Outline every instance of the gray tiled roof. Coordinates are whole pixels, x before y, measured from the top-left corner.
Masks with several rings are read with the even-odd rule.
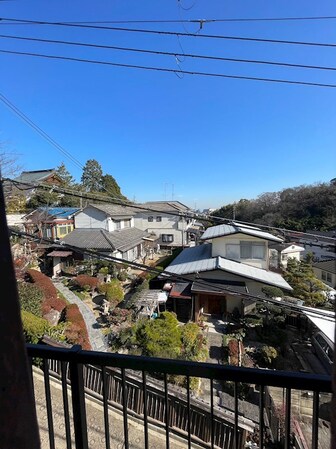
[[[47,170],[27,171],[23,171],[16,179],[15,177],[15,181],[20,182],[36,182],[41,181],[51,175],[55,173],[55,169],[45,169]]]
[[[93,207],[104,212],[109,216],[113,218],[124,218],[122,217],[128,218],[132,217],[135,213],[135,210],[130,206],[123,206],[116,204],[90,204],[89,206]]]
[[[185,205],[178,201],[152,201],[150,202],[146,202],[138,205],[142,207],[147,207],[154,210],[162,212],[178,212],[176,213],[190,211],[190,209]],[[141,212],[141,210],[138,211]]]
[[[220,224],[220,225],[209,227],[204,233],[201,238],[203,240],[207,240],[220,237],[239,233],[260,238],[261,239],[268,240],[276,242],[282,242],[282,239],[271,234],[263,231],[257,228],[245,226],[234,224]]]
[[[205,244],[183,250],[166,269],[165,272],[180,275],[193,274],[207,271],[220,270],[231,273],[238,276],[254,280],[263,283],[276,286],[288,290],[292,290],[289,284],[279,274],[259,268],[254,267],[249,265],[227,259],[219,256],[215,257],[211,257],[212,244]]]
[[[134,247],[141,242],[143,237],[144,237],[148,234],[136,228],[129,228],[118,231],[111,232],[101,229],[81,229],[79,228],[66,235],[62,240],[66,244],[77,247],[81,249],[93,249],[112,252],[116,250],[124,252]]]
[[[315,262],[313,265],[313,267],[321,269],[324,271],[327,271],[331,273],[336,274],[336,259],[330,259],[332,260],[327,260],[319,262]]]

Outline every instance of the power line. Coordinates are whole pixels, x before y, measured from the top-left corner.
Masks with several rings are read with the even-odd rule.
[[[72,21],[70,22],[62,21],[62,23],[67,24],[122,24],[153,23],[157,24],[170,23],[193,23],[198,24],[202,23],[204,24],[232,22],[260,22],[283,21],[303,21],[326,20],[332,20],[336,19],[336,16],[310,16],[306,17],[274,17],[266,18],[268,17],[260,18],[238,18],[202,19],[177,19],[163,20],[159,19],[137,20],[121,20],[89,21]],[[19,21],[18,25],[24,25],[25,23]],[[1,24],[7,25],[5,23],[0,23]]]
[[[256,81],[285,84],[308,86],[331,88],[335,88],[336,84],[330,84],[315,82],[296,81],[292,80],[268,78],[237,75],[231,75],[220,73],[211,72],[191,71],[150,66],[145,66],[133,64],[128,64],[97,60],[79,58],[62,56],[50,55],[38,53],[12,51],[0,49],[0,53],[20,55],[44,58],[48,59],[61,60],[93,64],[117,67],[136,69],[169,73],[180,74],[209,77]]]
[[[234,220],[221,217],[211,216],[206,216],[192,212],[191,213],[179,211],[173,212],[165,211],[165,214],[175,216],[180,216],[186,218],[202,220],[213,222],[213,221],[225,223],[229,224],[256,226],[279,232],[282,234],[298,233],[302,237],[307,236],[315,238],[315,239],[323,237],[323,239],[331,240],[332,242],[336,242],[336,238],[309,233],[296,231],[273,226],[241,221]],[[71,189],[67,189],[63,187],[52,186],[54,191],[75,197],[111,204],[115,204],[134,209],[149,212],[162,213],[162,210],[140,204],[132,203],[128,203],[119,199],[107,198],[96,194],[80,193]],[[9,178],[3,178],[3,180],[19,186],[24,185],[30,186],[30,188],[38,188],[46,190],[50,190],[50,184],[22,182],[13,180]],[[323,248],[329,245],[320,245],[312,243],[312,246],[315,246]]]
[[[336,67],[319,66],[313,65],[308,65],[274,61],[259,60],[247,59],[231,58],[216,56],[184,53],[160,51],[145,49],[97,44],[70,41],[36,38],[21,36],[0,35],[0,38],[26,41],[30,41],[42,43],[46,43],[66,45],[100,49],[107,49],[121,51],[133,52],[178,57],[188,57],[198,59],[246,63],[259,64],[297,68],[326,70],[335,71]]]
[[[316,46],[317,47],[329,47],[333,48],[336,47],[336,43],[325,43],[315,42],[297,41],[272,39],[247,37],[205,34],[191,33],[175,31],[167,31],[143,29],[139,29],[120,27],[97,26],[63,22],[59,22],[39,21],[22,19],[0,18],[0,21],[4,20],[15,23],[19,22],[27,24],[43,25],[60,26],[81,28],[88,29],[94,29],[116,31],[136,33],[142,33],[162,35],[179,36],[215,39],[242,41],[250,42],[271,43],[291,45]]]
[[[159,275],[176,280],[189,283],[194,281],[189,278],[166,270],[162,271],[156,268],[136,262],[132,262],[122,258],[118,258],[110,255],[103,255],[99,252],[94,250],[84,249],[62,242],[61,245],[64,248],[75,251],[83,255],[93,256],[99,260],[105,260],[118,263],[122,263],[129,266]],[[251,294],[239,292],[229,287],[222,288],[209,282],[206,279],[198,278],[197,283],[202,286],[207,287],[211,286],[211,289],[219,293],[230,293],[257,301],[266,302],[276,305],[280,307],[280,303],[276,300],[269,298]],[[307,311],[313,315],[325,317],[328,320],[333,321],[336,319],[326,312],[302,306],[294,305],[285,301],[281,301],[281,307],[290,309],[299,312]],[[34,241],[48,243],[52,245],[59,244],[59,243],[47,238],[37,237],[27,233],[10,228],[9,229],[10,235],[15,235],[21,238],[27,238]]]

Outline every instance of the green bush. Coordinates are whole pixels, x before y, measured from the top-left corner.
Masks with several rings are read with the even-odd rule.
[[[267,366],[272,366],[278,355],[278,353],[276,349],[274,347],[265,345],[265,346],[262,347],[260,351],[260,355],[264,364]]]
[[[21,314],[23,329],[24,336],[27,343],[38,344],[44,334],[46,334],[50,328],[49,323],[44,319],[36,316],[29,312],[22,309]]]
[[[116,279],[112,279],[110,283],[105,283],[98,286],[98,290],[100,294],[105,294],[107,302],[108,301],[109,301],[111,306],[114,307],[123,300],[124,296],[124,292],[122,287],[120,281]]]
[[[266,296],[271,298],[276,297],[278,297],[283,298],[284,294],[282,290],[280,288],[271,286],[264,286],[263,288],[262,286],[262,291]]]
[[[18,290],[20,302],[22,310],[23,310],[39,317],[42,317],[42,304],[44,297],[42,290],[37,286],[33,284],[24,282],[18,284]]]

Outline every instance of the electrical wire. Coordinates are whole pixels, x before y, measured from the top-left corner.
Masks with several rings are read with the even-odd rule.
[[[162,271],[147,265],[136,262],[132,262],[122,258],[118,258],[110,255],[102,255],[100,252],[92,250],[79,248],[75,246],[67,244],[63,241],[61,244],[62,248],[74,251],[80,254],[92,256],[99,260],[105,260],[118,263],[122,263],[131,267],[159,275],[164,278],[168,279],[172,278],[176,280],[190,283],[194,281],[189,278],[166,270]],[[274,304],[275,305],[280,306],[279,302],[270,298],[262,297],[248,293],[239,292],[229,287],[222,288],[213,284],[202,278],[195,279],[199,285],[206,287],[211,287],[213,291],[220,293],[230,293],[241,296],[245,298],[261,302]],[[330,321],[335,321],[335,318],[326,312],[303,306],[294,305],[291,303],[285,301],[281,301],[281,307],[290,309],[299,312],[303,312],[305,311],[317,316],[322,317]],[[10,234],[21,238],[25,238],[39,242],[48,243],[52,245],[58,244],[59,246],[60,243],[53,240],[41,237],[37,237],[32,235],[9,227]]]
[[[217,39],[252,42],[281,44],[290,45],[312,46],[321,47],[328,47],[332,48],[336,47],[336,43],[326,43],[316,42],[298,41],[284,40],[261,38],[248,37],[205,34],[192,33],[188,33],[176,31],[167,31],[143,29],[139,29],[120,27],[113,27],[101,26],[87,25],[71,23],[59,22],[41,21],[21,19],[4,18],[0,18],[0,21],[5,20],[9,22],[20,22],[28,24],[41,25],[45,25],[71,27],[89,29],[94,29],[116,31],[136,33],[142,33],[162,35],[193,37],[213,39]]]
[[[129,47],[124,47],[89,43],[49,39],[37,38],[22,36],[4,35],[0,35],[0,38],[5,39],[11,39],[25,41],[66,45],[84,47],[88,48],[103,49],[131,52],[178,57],[186,58],[185,57],[200,59],[219,61],[223,61],[245,63],[260,64],[296,68],[315,69],[331,71],[335,71],[336,67],[321,66],[315,65],[310,65],[291,63],[276,61],[259,60],[249,59],[232,58],[216,56],[183,53],[162,51]],[[183,59],[178,61],[183,63]],[[181,50],[183,50],[181,46],[180,44]]]
[[[124,68],[138,69],[143,70],[170,73],[176,74],[177,70],[168,68],[150,66],[146,66],[134,64],[117,63],[113,62],[80,58],[61,56],[43,54],[39,53],[23,52],[6,50],[0,49],[0,53],[29,56],[50,59],[85,63],[109,66]],[[329,88],[335,88],[336,84],[331,84],[315,82],[309,82],[292,80],[246,76],[240,75],[230,75],[221,73],[196,71],[178,70],[179,73],[188,75],[210,77],[230,79],[234,79],[255,81],[272,83],[296,85]]]
[[[189,212],[176,211],[174,212],[164,211],[165,214],[174,216],[178,216],[189,219],[197,219],[203,221],[217,222],[219,221],[224,224],[229,224],[238,226],[241,225],[245,225],[263,228],[270,230],[276,231],[284,235],[289,235],[293,233],[300,235],[300,238],[307,236],[315,239],[322,238],[335,243],[336,242],[336,238],[310,233],[302,232],[266,225],[229,219],[221,217],[215,217],[211,215],[206,216],[192,212],[188,213]],[[75,197],[90,200],[97,201],[109,204],[114,204],[119,205],[133,209],[149,212],[162,213],[162,209],[157,209],[148,206],[135,203],[128,203],[123,200],[103,197],[96,194],[80,193],[71,189],[67,189],[53,185],[54,191]],[[10,178],[3,178],[3,181],[10,182],[15,185],[26,185],[31,187],[29,188],[38,188],[46,190],[50,190],[50,184],[22,182],[14,180]],[[329,247],[327,245],[319,245],[312,242],[312,246],[323,248]]]
[[[266,18],[268,17],[260,18],[235,18],[205,19],[177,19],[163,20],[159,19],[157,20],[153,19],[143,20],[127,20],[83,21],[72,21],[70,22],[62,21],[62,23],[69,24],[122,24],[153,23],[157,24],[176,23],[194,23],[199,24],[201,21],[205,24],[209,23],[242,22],[261,22],[284,21],[294,21],[329,20],[335,20],[336,16],[309,16],[305,17],[274,17]],[[19,25],[25,23],[16,23]],[[1,24],[6,25],[6,23],[0,23]]]

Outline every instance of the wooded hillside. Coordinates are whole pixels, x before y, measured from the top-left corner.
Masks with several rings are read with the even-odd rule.
[[[253,200],[242,199],[235,203],[224,206],[214,212],[213,215],[231,219],[234,218],[238,221],[242,221],[258,223],[273,226],[286,228],[301,231],[314,230],[329,230],[336,229],[336,178],[327,183],[322,183],[311,185],[305,185],[291,188],[287,188],[278,192],[267,192],[262,194]]]

